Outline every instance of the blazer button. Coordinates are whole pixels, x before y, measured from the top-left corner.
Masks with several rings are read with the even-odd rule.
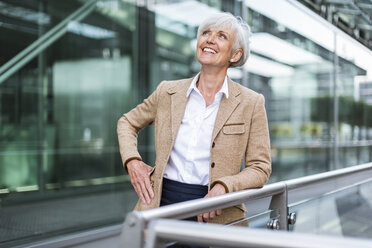
[[[213,168],[215,167],[215,163],[213,161],[211,164],[212,169]]]
[[[212,143],[212,148],[216,147],[215,146],[215,142]]]

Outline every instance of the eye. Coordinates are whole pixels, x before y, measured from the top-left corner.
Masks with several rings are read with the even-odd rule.
[[[202,35],[206,35],[210,32],[207,30],[205,31],[204,32],[203,30]]]
[[[227,39],[227,36],[226,35],[221,33],[219,36],[219,37],[223,39]]]

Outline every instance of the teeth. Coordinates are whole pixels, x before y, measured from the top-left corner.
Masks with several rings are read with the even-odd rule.
[[[209,48],[204,48],[203,51],[205,52],[209,52],[214,54],[217,52]]]

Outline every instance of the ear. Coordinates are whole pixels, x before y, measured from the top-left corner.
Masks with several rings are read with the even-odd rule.
[[[233,63],[239,61],[239,60],[243,54],[243,52],[241,48],[237,49],[232,53],[232,55],[230,61],[231,62]]]

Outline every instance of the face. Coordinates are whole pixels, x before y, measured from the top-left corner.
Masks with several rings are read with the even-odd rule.
[[[235,35],[233,31],[227,28],[209,27],[201,32],[197,42],[197,47],[196,56],[199,62],[204,66],[215,66],[219,67],[228,68],[231,62],[230,60],[238,61],[241,55],[241,49],[237,49],[237,50],[233,52],[232,49],[234,43]]]

